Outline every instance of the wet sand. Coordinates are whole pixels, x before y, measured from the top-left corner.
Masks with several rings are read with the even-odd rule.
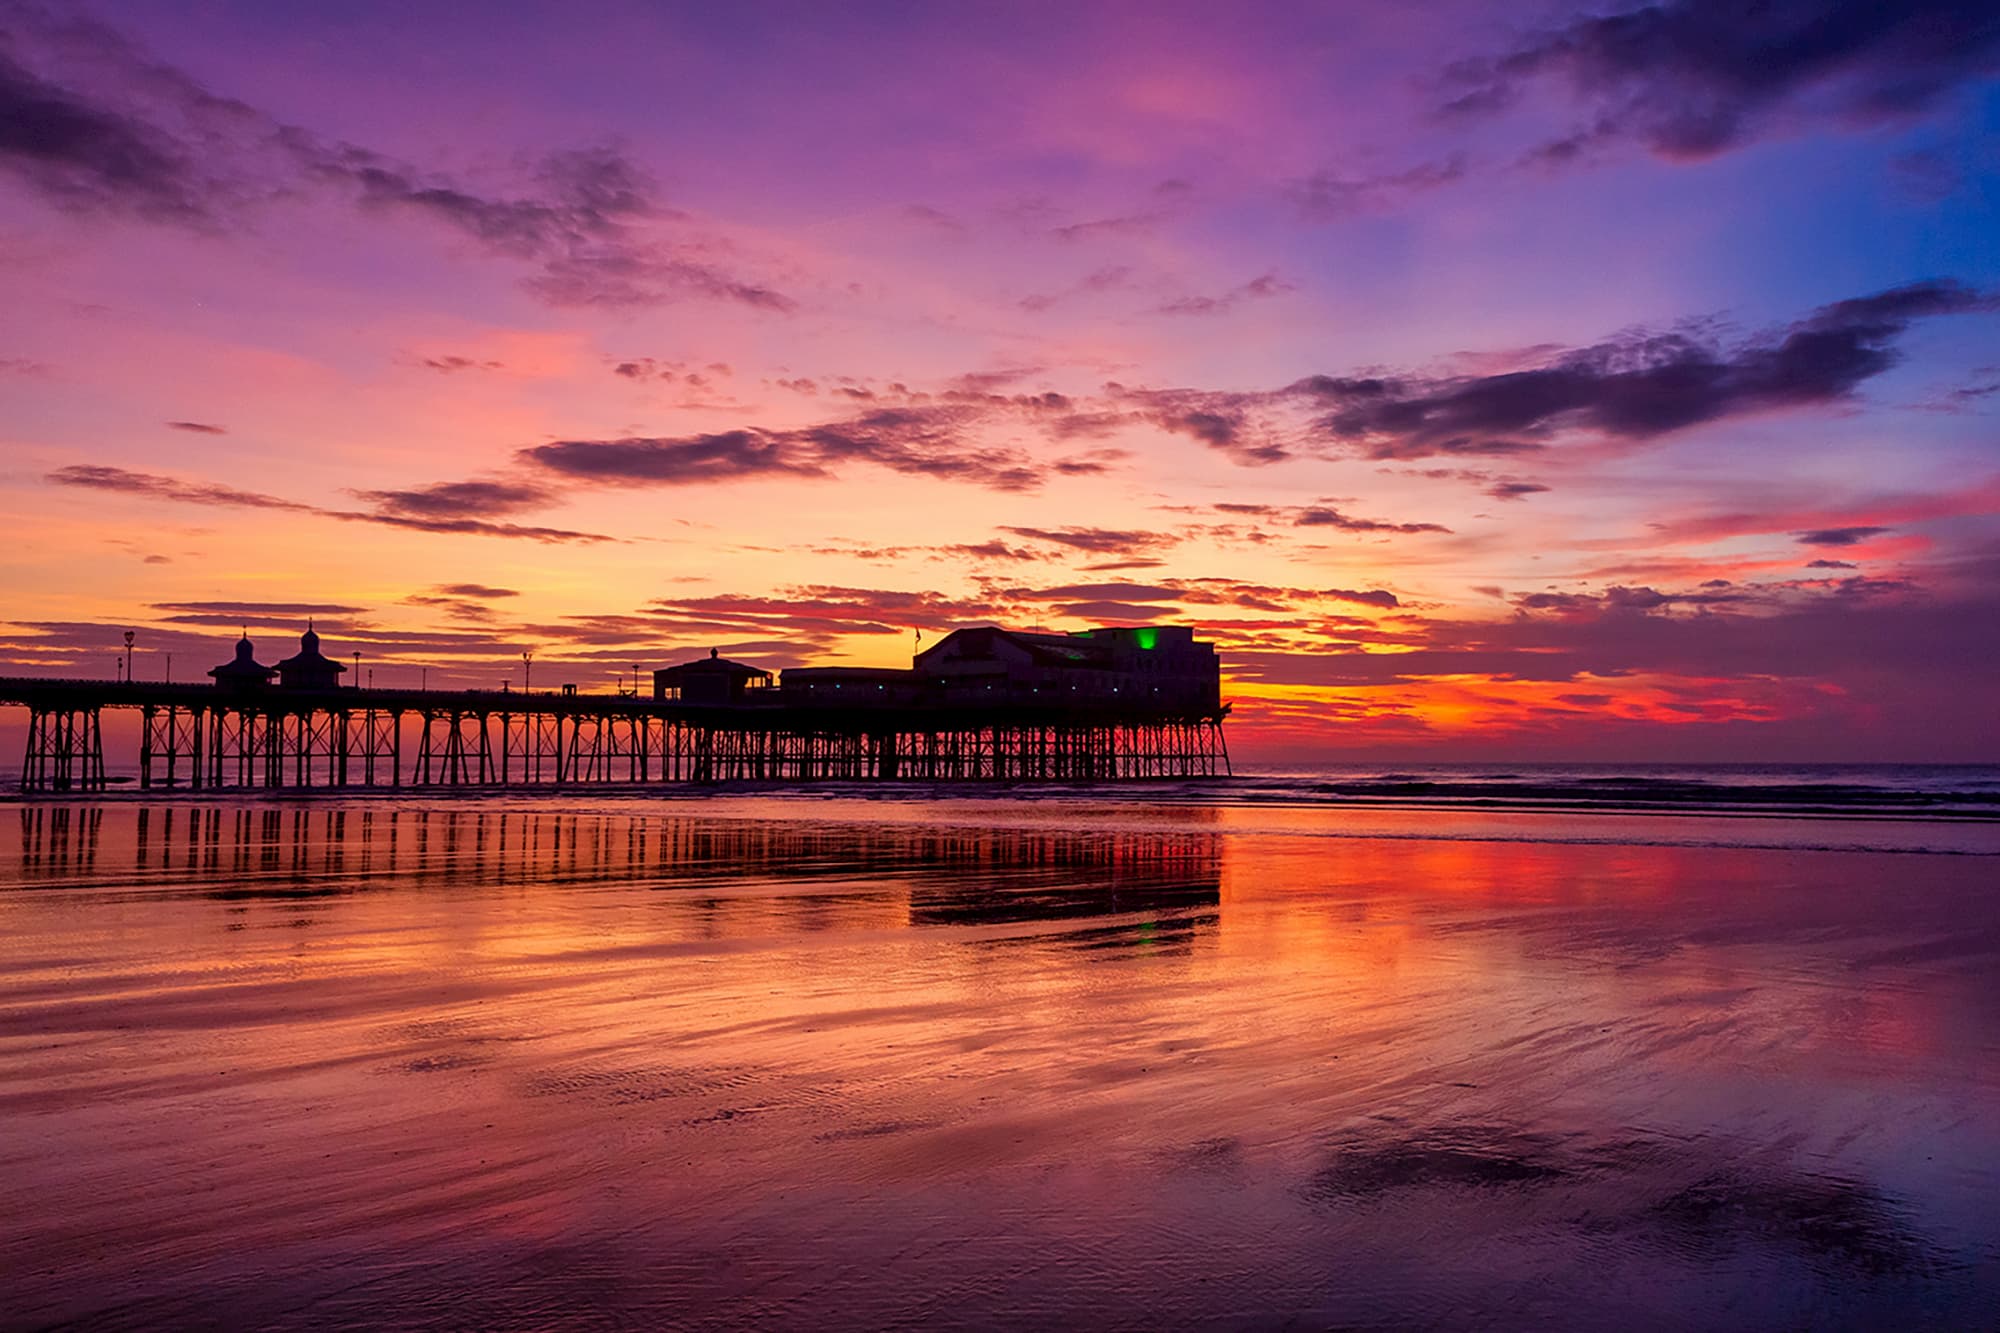
[[[1665,819],[1092,805],[1084,801],[891,803],[760,799],[660,807],[632,801],[29,806],[0,812],[0,1318],[6,1326],[791,1327],[1992,1327],[2000,1318],[2000,830]],[[1960,855],[1823,847],[1929,847],[1940,837]]]

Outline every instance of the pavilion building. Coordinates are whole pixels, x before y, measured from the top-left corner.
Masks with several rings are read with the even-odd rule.
[[[246,631],[236,644],[234,659],[211,669],[206,673],[215,681],[216,687],[240,693],[260,690],[269,684],[278,669],[261,664],[255,660],[255,648]]]
[[[717,706],[743,705],[775,699],[775,694],[765,695],[774,685],[773,673],[753,666],[720,658],[718,650],[712,648],[707,658],[655,671],[653,675],[655,700]]]
[[[280,662],[276,668],[281,688],[288,690],[333,690],[339,688],[339,676],[346,671],[345,665],[324,656],[320,650],[320,639],[309,623],[309,627],[301,636],[299,653]]]

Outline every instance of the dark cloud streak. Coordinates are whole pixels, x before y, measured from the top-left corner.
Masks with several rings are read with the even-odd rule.
[[[162,130],[42,78],[0,54],[0,161],[59,207],[73,211],[116,209],[175,223],[206,225],[212,221],[210,184],[202,179],[186,146]]]
[[[1543,161],[1565,162],[1603,145],[1634,141],[1664,159],[1700,161],[1751,142],[1790,121],[1847,127],[1875,125],[1928,111],[1956,90],[2000,71],[2000,9],[1987,0],[1769,0],[1749,5],[1670,0],[1618,13],[1588,16],[1529,38],[1502,55],[1459,63],[1447,72],[1451,111],[1484,115],[1513,104],[1538,82],[1563,85],[1587,111],[1583,124],[1537,151]]]
[[[156,474],[141,473],[106,465],[70,465],[49,473],[46,480],[59,486],[114,492],[195,505],[267,509],[298,512],[315,512],[314,506],[215,483],[185,481]]]
[[[570,530],[492,522],[484,519],[446,513],[399,512],[391,509],[363,512],[331,509],[213,483],[188,481],[172,477],[102,465],[69,465],[49,473],[45,479],[53,485],[121,494],[171,502],[215,507],[260,509],[306,514],[347,522],[367,523],[435,533],[519,538],[546,543],[598,543],[615,540],[605,535]],[[372,493],[421,497],[424,491]],[[483,483],[444,483],[436,490]]]
[[[388,513],[416,519],[448,519],[492,517],[547,506],[554,498],[545,488],[518,483],[491,481],[457,481],[399,490],[370,490],[353,492],[361,499]]]
[[[1414,197],[1462,180],[1467,170],[1467,161],[1461,154],[1442,161],[1422,163],[1400,171],[1365,175],[1348,174],[1326,169],[1288,184],[1286,192],[1294,206],[1308,221],[1327,222],[1343,220],[1357,215],[1386,211],[1402,205]]]
[[[1870,538],[1890,531],[1887,527],[1861,525],[1853,526],[1819,529],[1798,533],[1796,539],[1800,544],[1827,547],[1844,547],[1856,545]]]
[[[1448,533],[1451,529],[1435,523],[1398,523],[1351,517],[1334,508],[1323,506],[1312,506],[1300,510],[1292,520],[1293,527],[1329,527],[1344,531],[1414,534],[1431,532]]]
[[[1292,386],[1292,391],[1326,408],[1316,425],[1330,439],[1383,459],[1518,453],[1567,428],[1613,438],[1642,441],[1705,423],[1761,411],[1837,403],[1898,362],[1895,340],[1920,318],[1994,309],[1993,296],[1940,279],[1831,304],[1789,326],[1726,348],[1691,332],[1641,333],[1562,353],[1541,367],[1483,376],[1311,377]]]
[[[712,244],[669,238],[658,225],[686,220],[660,205],[644,172],[620,152],[603,146],[550,153],[511,191],[490,191],[279,120],[243,103],[217,96],[186,75],[152,60],[110,30],[87,21],[64,24],[54,48],[91,48],[76,77],[63,81],[0,52],[0,165],[54,206],[72,212],[116,213],[213,232],[247,230],[255,205],[317,189],[347,195],[363,213],[417,216],[466,236],[488,253],[534,266],[523,287],[553,306],[639,307],[693,296],[783,313],[795,307],[784,294],[721,270],[708,257]],[[24,8],[12,14],[24,47],[49,36],[50,20]]]
[[[1168,535],[1144,531],[1089,528],[1059,528],[1007,527],[1003,530],[1016,536],[1097,554],[1138,554],[1173,544],[1174,539]]]
[[[1041,485],[1049,470],[1018,451],[976,445],[970,438],[987,413],[981,403],[881,408],[853,418],[803,428],[781,429],[747,428],[689,437],[631,437],[613,440],[572,440],[525,448],[518,454],[523,462],[576,481],[649,485],[687,485],[760,477],[826,478],[850,462],[873,464],[901,474],[964,482],[1002,492],[1026,491]],[[1084,460],[1081,470],[1098,471],[1104,465]],[[1053,470],[1079,471],[1074,461]]]

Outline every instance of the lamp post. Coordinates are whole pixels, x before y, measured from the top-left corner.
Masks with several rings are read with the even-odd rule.
[[[524,693],[530,693],[532,688],[532,678],[531,674],[533,650],[524,650],[521,655],[524,666]]]
[[[126,684],[130,684],[132,680],[132,652],[136,635],[133,630],[128,629],[124,632],[123,637],[125,648],[125,668],[124,675]]]
[[[352,653],[354,665],[354,688],[360,691],[362,684],[360,661],[361,653],[357,650]]]
[[[640,697],[640,666],[637,664],[633,664],[633,697],[636,699]]]

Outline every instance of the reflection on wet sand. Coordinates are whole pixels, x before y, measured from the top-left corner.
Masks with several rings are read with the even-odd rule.
[[[1869,1326],[1919,1309],[1937,1323],[1977,1323],[2000,1302],[2000,1250],[1987,1217],[2000,1149],[2000,945],[1986,857],[1314,838],[1310,829],[1237,831],[1211,810],[1114,816],[1044,801],[989,825],[773,803],[756,818],[623,803],[571,808],[381,804],[31,807],[0,823],[0,1178],[23,1201],[0,1222],[0,1307],[22,1324],[542,1328],[563,1321],[735,1327],[976,1325]]]
[[[904,901],[911,925],[976,925],[1122,915],[1184,914],[1218,904],[1222,841],[1210,834],[1115,831],[1090,836],[1036,829],[871,829],[862,837],[849,825],[523,810],[143,807],[116,811],[108,834],[104,809],[30,806],[19,810],[18,883],[88,883],[99,886],[164,879],[183,886],[188,875],[215,877],[204,896],[232,900],[343,895],[387,887],[627,882],[681,890],[760,879],[777,883],[830,882],[866,895],[869,881]]]

